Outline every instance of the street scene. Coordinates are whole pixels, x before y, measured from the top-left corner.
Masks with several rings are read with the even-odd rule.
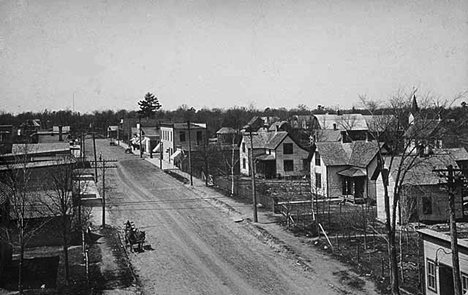
[[[365,278],[361,278],[339,263],[329,261],[324,265],[323,260],[329,260],[325,255],[311,251],[296,253],[292,250],[301,241],[296,241],[290,246],[258,229],[264,224],[266,229],[274,221],[266,215],[260,215],[260,221],[256,226],[247,220],[252,217],[248,213],[250,208],[240,203],[227,202],[232,210],[223,209],[226,197],[197,184],[193,186],[180,182],[158,168],[159,159],[142,159],[137,155],[125,155],[123,147],[109,146],[108,140],[99,140],[97,144],[97,151],[105,158],[118,160],[117,169],[109,169],[108,185],[111,193],[107,200],[108,224],[120,226],[121,230],[127,220],[131,220],[146,233],[146,241],[141,252],[129,252],[128,256],[138,277],[144,294],[302,294],[313,293],[319,290],[324,294],[374,294],[373,284]],[[340,277],[340,271],[347,271],[350,281],[358,281],[358,288],[354,288]]]
[[[155,294],[272,295],[294,294],[343,295],[468,295],[468,21],[468,1],[274,0],[236,1],[92,0],[0,0],[0,295],[151,295]]]

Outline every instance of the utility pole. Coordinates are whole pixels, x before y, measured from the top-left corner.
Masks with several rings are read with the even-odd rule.
[[[162,165],[163,155],[163,143],[164,142],[160,141],[160,151],[159,149],[160,155],[160,168],[162,171],[163,167]]]
[[[458,184],[457,183],[455,177],[455,172],[460,172],[457,176],[458,180],[463,178],[462,169],[454,169],[452,165],[448,165],[446,169],[434,169],[433,172],[437,172],[440,176],[447,178],[447,186],[449,198],[450,220],[451,251],[452,255],[453,282],[454,286],[454,295],[462,295],[462,288],[460,276],[459,256],[458,245],[458,241],[456,224],[455,205],[455,191]]]
[[[142,137],[141,122],[141,116],[139,116],[139,141],[140,153],[140,157],[141,159],[143,155],[142,146]]]
[[[99,161],[100,165],[101,164],[99,168],[103,169],[102,170],[102,225],[103,229],[105,227],[106,203],[106,198],[105,191],[106,193],[105,178],[105,173],[107,168],[117,168],[116,164],[112,166],[106,164],[112,162],[117,162],[117,160],[104,160],[102,157]],[[98,166],[96,163],[95,168],[96,170]]]
[[[193,185],[192,168],[191,150],[191,135],[190,120],[187,121],[188,128],[188,132],[189,148],[188,155],[189,153],[189,163],[190,179],[190,183],[192,187]]]
[[[249,126],[250,140],[250,158],[251,170],[252,186],[252,190],[253,210],[253,216],[254,222],[258,222],[257,207],[256,192],[255,173],[255,168],[253,156],[253,141],[252,130],[251,126]]]
[[[208,186],[208,174],[209,176],[208,167],[208,160],[207,143],[207,137],[206,135],[206,140],[204,142],[204,151],[205,167],[205,186]]]
[[[94,161],[95,175],[95,183],[98,183],[97,166],[97,156],[96,151],[95,134],[93,129],[92,139],[93,139]]]

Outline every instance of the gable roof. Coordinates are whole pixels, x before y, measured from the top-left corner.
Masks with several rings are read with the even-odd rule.
[[[366,167],[376,155],[378,151],[378,146],[376,142],[356,141],[350,143],[334,142],[316,142],[316,149],[319,153],[322,160],[326,166],[338,166],[349,165],[359,167]]]
[[[270,149],[275,150],[284,140],[287,137],[291,138],[299,147],[303,149],[286,131],[268,132],[259,132],[252,135],[252,141],[254,149]],[[247,133],[243,135],[243,140],[246,144],[246,148],[250,148],[250,137]]]
[[[424,139],[430,137],[436,136],[440,131],[441,129],[441,125],[439,120],[427,119],[422,119],[417,121],[409,127],[406,131],[404,135],[407,138],[420,138]]]
[[[320,129],[315,131],[315,138],[317,142],[335,142],[340,141],[342,137],[341,132],[341,130],[334,130]]]
[[[404,181],[404,184],[413,185],[438,185],[441,179],[437,174],[432,171],[435,169],[444,169],[449,165],[453,165],[454,168],[458,168],[457,161],[464,161],[468,160],[468,152],[463,148],[455,148],[453,149],[435,149],[433,155],[426,157],[418,157],[412,168],[407,171]],[[398,166],[396,165],[392,168],[391,175],[395,176],[398,171]],[[397,157],[393,160],[399,162],[400,157]],[[415,158],[411,157],[407,160],[410,161]]]

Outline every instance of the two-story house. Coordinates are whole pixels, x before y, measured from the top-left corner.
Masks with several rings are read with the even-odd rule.
[[[360,114],[343,114],[340,113],[336,114],[315,114],[312,123],[312,128],[314,131],[315,142],[326,141],[332,141],[341,138],[343,132],[345,132],[349,140],[366,140],[368,137],[368,128],[365,117]]]
[[[269,131],[259,130],[259,132],[252,133],[252,138],[248,132],[243,135],[240,145],[240,170],[241,174],[247,175],[251,174],[249,162],[251,153],[252,153],[255,165],[255,171],[258,176],[266,178],[296,177],[308,174],[308,158],[309,152],[301,146],[285,131]]]
[[[365,200],[375,200],[376,196],[376,180],[379,173],[377,168],[378,154],[379,147],[375,141],[356,141],[352,142],[336,141],[331,142],[316,142],[315,151],[310,162],[311,184],[311,191],[316,194],[330,198],[338,198],[355,202],[361,202]]]
[[[163,150],[163,158],[171,162],[178,161],[186,151],[201,151],[207,145],[207,129],[205,123],[196,123],[190,122],[190,126],[187,122],[182,123],[161,123],[160,128],[160,146],[156,146],[155,150]]]

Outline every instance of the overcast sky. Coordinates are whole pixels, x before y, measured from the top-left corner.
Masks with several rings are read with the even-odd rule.
[[[137,102],[148,92],[155,93],[165,109],[174,109],[183,104],[199,108],[244,106],[293,108],[302,103],[311,108],[321,105],[345,108],[359,105],[359,94],[375,99],[386,99],[400,90],[408,91],[415,87],[421,92],[448,99],[468,88],[468,1],[464,0],[232,0],[157,1],[129,0],[39,0],[0,0],[0,111],[14,112],[68,109],[83,112],[98,110],[138,109]]]

